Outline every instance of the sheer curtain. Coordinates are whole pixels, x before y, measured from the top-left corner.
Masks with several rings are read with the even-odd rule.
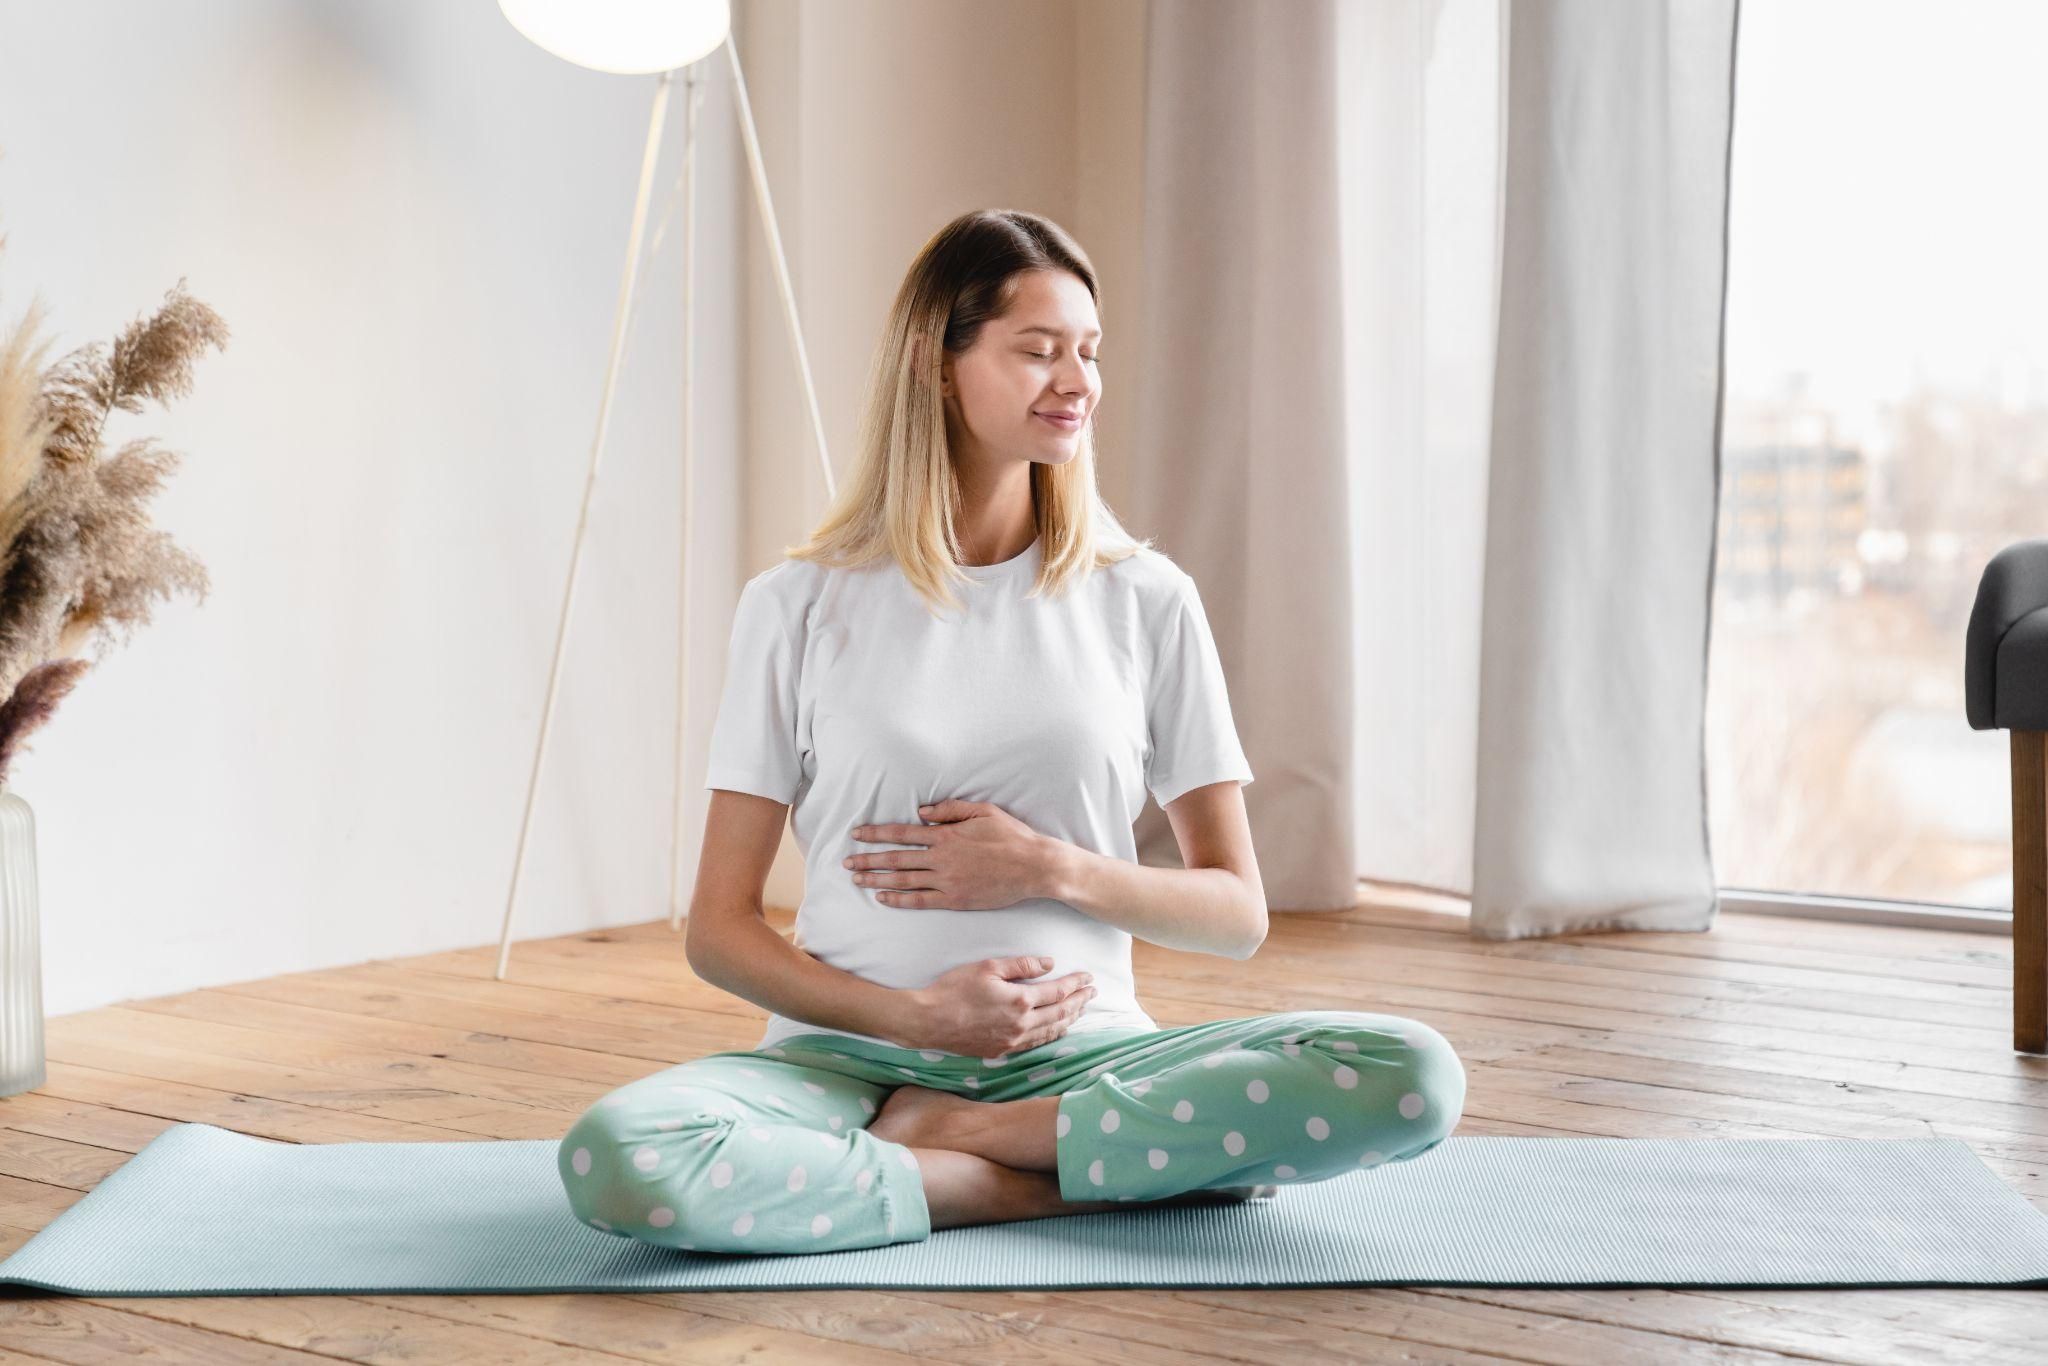
[[[1262,5],[1176,0],[1148,13],[1143,358],[1133,519],[1201,581],[1257,782],[1247,788],[1269,900],[1276,910],[1350,906],[1361,876],[1471,895],[1473,933],[1497,939],[1600,928],[1706,929],[1717,907],[1705,819],[1702,730],[1715,506],[1735,0],[1388,0]],[[1171,847],[1162,816],[1148,811],[1144,848]]]

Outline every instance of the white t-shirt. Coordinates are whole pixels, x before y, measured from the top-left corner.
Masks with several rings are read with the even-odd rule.
[[[706,787],[758,794],[788,804],[807,877],[794,942],[822,962],[890,988],[917,988],[966,961],[1018,955],[1051,956],[1050,980],[1081,969],[1092,972],[1099,993],[1071,1028],[1158,1027],[1135,999],[1129,933],[1051,898],[1031,898],[994,911],[886,906],[841,863],[849,854],[918,846],[855,840],[852,830],[869,824],[921,824],[919,805],[949,799],[986,800],[1038,831],[1114,858],[1137,862],[1134,829],[1148,789],[1162,807],[1198,785],[1253,778],[1231,718],[1223,671],[1194,580],[1163,554],[1145,547],[1054,597],[1028,597],[1043,553],[1036,539],[1022,554],[995,565],[961,567],[972,581],[955,587],[964,607],[931,612],[893,561],[844,570],[789,558],[749,580],[736,608],[722,697],[711,740]],[[805,1031],[890,1042],[771,1014],[760,1048]]]

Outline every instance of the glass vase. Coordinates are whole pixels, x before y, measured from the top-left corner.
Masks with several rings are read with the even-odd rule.
[[[9,788],[0,787],[0,1098],[43,1087],[46,1079],[38,894],[33,813],[28,803]]]

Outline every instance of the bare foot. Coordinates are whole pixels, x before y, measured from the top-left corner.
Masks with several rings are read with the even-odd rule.
[[[1279,1189],[1277,1184],[1247,1185],[1199,1189],[1168,1198],[1164,1203],[1230,1203],[1253,1200],[1266,1200],[1276,1196]]]
[[[1049,1213],[1074,1213],[1130,1208],[1136,1205],[1184,1205],[1223,1204],[1274,1198],[1278,1185],[1242,1185],[1198,1189],[1147,1201],[1062,1201],[1056,1176],[1044,1171],[1007,1167],[980,1151],[982,1134],[975,1121],[1002,1107],[911,1084],[894,1088],[867,1129],[877,1137],[915,1149],[965,1154],[977,1159],[976,1173],[985,1161],[994,1173],[1036,1178],[1036,1183],[1021,1187],[1029,1214],[1018,1214],[1014,1195],[999,1218],[1034,1217]],[[993,1211],[988,1193],[980,1191],[962,1203],[962,1213],[946,1212],[948,1223],[961,1218],[976,1221],[969,1208],[984,1217]]]
[[[986,1103],[971,1101],[939,1090],[906,1084],[893,1090],[868,1128],[869,1132],[880,1138],[914,1148],[969,1151],[961,1145],[963,1134],[958,1121],[964,1108]]]
[[[1080,1202],[1065,1202],[1061,1212],[1070,1213],[1106,1211],[1124,1211],[1139,1208],[1190,1205],[1216,1205],[1268,1200],[1277,1195],[1279,1187],[1271,1184],[1200,1188],[1175,1195],[1141,1200],[1116,1199]],[[1057,1200],[1057,1182],[1055,1178],[1052,1189]]]
[[[1098,1200],[1068,1201],[1061,1197],[1058,1177],[1052,1173],[1020,1171],[972,1154],[944,1149],[925,1149],[918,1153],[920,1173],[933,1230],[976,1224],[1104,1212],[1120,1212],[1165,1205],[1225,1204],[1263,1198],[1278,1190],[1276,1186],[1245,1186],[1201,1189],[1150,1201]]]

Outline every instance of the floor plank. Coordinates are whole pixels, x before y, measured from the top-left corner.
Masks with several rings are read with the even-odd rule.
[[[1403,904],[1277,917],[1265,946],[1247,963],[1136,945],[1141,1001],[1163,1026],[1298,1009],[1360,1009],[1427,1020],[1452,1040],[1472,1081],[1460,1134],[1716,1137],[1957,1137],[2044,1210],[2048,1202],[2048,1061],[2010,1050],[2010,944],[1981,934],[1725,914],[1704,934],[1632,932],[1514,941],[1472,939],[1461,915]],[[1327,1362],[1373,1360],[1585,1362],[2034,1360],[2048,1315],[2025,1291],[1540,1291],[1421,1287],[1331,1291],[769,1292],[522,1296],[346,1296],[95,1299],[0,1291],[0,1360],[93,1361],[128,1355],[177,1359],[394,1362],[460,1356],[499,1361],[897,1362],[914,1360]],[[287,1142],[552,1138],[607,1089],[709,1052],[752,1048],[766,1013],[697,979],[665,920],[517,944],[504,982],[491,945],[177,993],[50,1020],[46,1086],[0,1102],[0,1248],[18,1246],[170,1125],[200,1121]]]

